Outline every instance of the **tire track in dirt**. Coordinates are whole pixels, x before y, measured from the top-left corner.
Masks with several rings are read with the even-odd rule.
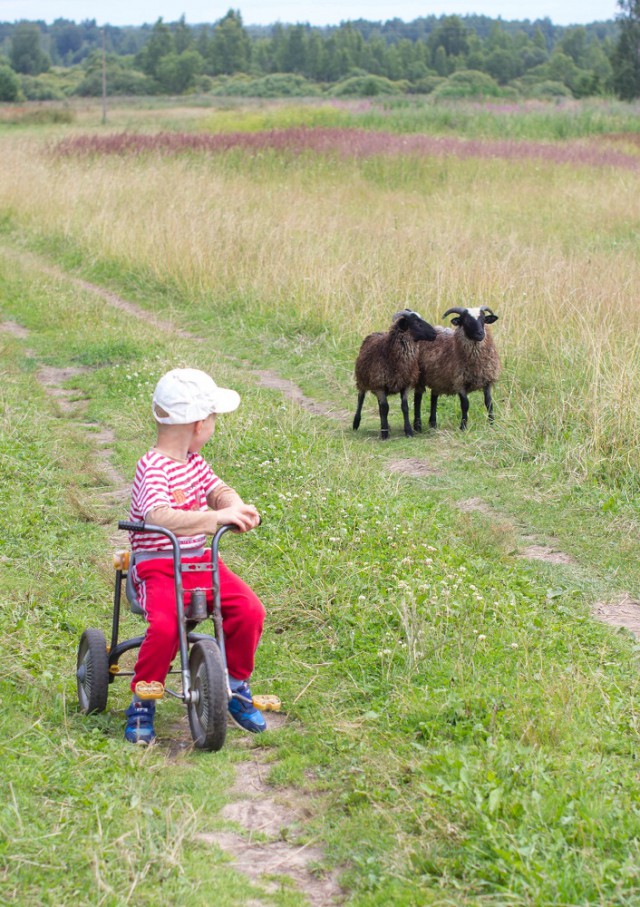
[[[110,290],[69,274],[62,269],[29,252],[12,250],[5,247],[1,251],[10,257],[34,267],[55,279],[70,283],[83,291],[97,296],[102,299],[110,306],[132,317],[145,322],[161,332],[200,344],[206,343],[207,339],[185,329],[173,322],[159,317],[147,309],[127,300]],[[349,419],[349,413],[338,409],[332,404],[319,402],[304,395],[298,386],[269,369],[256,369],[247,363],[242,362],[243,367],[257,379],[259,386],[280,391],[283,395],[314,415],[320,415],[341,420]],[[218,350],[217,354],[230,361],[240,362],[237,358]]]
[[[548,564],[575,567],[580,566],[575,558],[561,550],[556,539],[541,541],[530,535],[519,533],[518,528],[510,518],[506,517],[481,498],[475,497],[458,502],[457,506],[464,513],[479,513],[497,525],[506,526],[527,545],[515,555],[521,559],[541,561]],[[640,638],[640,602],[627,593],[623,593],[614,600],[596,602],[591,609],[593,616],[598,620],[611,626],[625,629]],[[418,479],[439,475],[439,471],[424,460],[417,458],[396,459],[389,464],[392,471]]]

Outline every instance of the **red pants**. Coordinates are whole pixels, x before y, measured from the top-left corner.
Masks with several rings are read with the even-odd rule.
[[[140,648],[131,685],[133,691],[138,681],[164,683],[170,666],[179,649],[178,626],[172,558],[160,558],[140,562],[134,566],[137,593],[148,622],[146,634]],[[265,614],[264,606],[253,590],[219,560],[221,606],[228,673],[237,680],[246,680],[251,676],[254,665],[254,656],[261,636]],[[186,603],[190,602],[189,591],[195,588],[207,588],[207,605],[212,608],[211,571],[182,572]],[[208,551],[200,557],[183,557],[183,563],[210,562],[212,552]]]

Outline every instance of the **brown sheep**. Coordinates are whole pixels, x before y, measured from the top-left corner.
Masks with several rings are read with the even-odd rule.
[[[418,352],[424,341],[434,341],[437,335],[435,329],[412,310],[406,309],[395,314],[390,329],[385,333],[372,333],[364,339],[355,364],[355,377],[358,390],[358,401],[352,429],[357,430],[360,424],[362,407],[367,391],[371,391],[378,399],[381,428],[380,439],[388,439],[389,433],[387,395],[400,393],[404,423],[404,431],[407,436],[413,435],[409,417],[408,392],[419,380]]]
[[[495,322],[498,318],[488,306],[481,306],[473,309],[458,307],[448,309],[443,317],[453,314],[458,315],[451,321],[456,329],[438,327],[436,342],[420,346],[420,376],[414,393],[414,430],[422,431],[421,414],[421,402],[425,388],[429,387],[431,391],[431,400],[429,424],[434,429],[437,425],[437,402],[439,396],[458,394],[462,413],[460,428],[466,430],[469,405],[468,394],[482,388],[489,419],[493,422],[492,388],[501,371],[500,359],[493,339],[486,326]]]

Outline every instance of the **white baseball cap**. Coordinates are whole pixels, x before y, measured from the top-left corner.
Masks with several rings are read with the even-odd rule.
[[[152,409],[155,420],[162,424],[189,424],[206,418],[213,413],[226,413],[234,411],[239,405],[241,396],[234,390],[219,387],[209,375],[199,369],[189,368],[178,368],[170,371],[160,378],[154,391]]]

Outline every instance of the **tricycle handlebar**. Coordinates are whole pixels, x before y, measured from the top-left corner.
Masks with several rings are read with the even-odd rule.
[[[146,527],[144,522],[135,522],[123,520],[118,522],[118,527],[120,530],[137,531],[144,531]]]

